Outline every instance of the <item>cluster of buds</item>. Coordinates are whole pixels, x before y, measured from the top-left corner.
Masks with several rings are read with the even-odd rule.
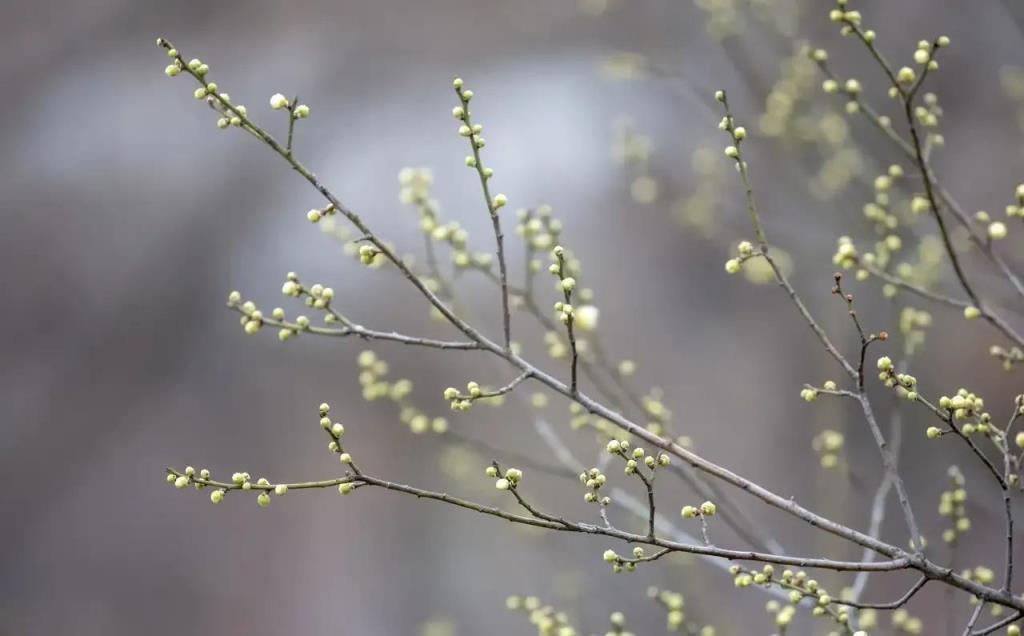
[[[914,116],[923,128],[925,128],[928,132],[930,143],[936,145],[942,145],[941,135],[933,132],[939,125],[943,113],[936,94],[929,92],[923,96],[924,105],[919,105],[914,108]]]
[[[452,261],[459,269],[474,268],[484,270],[489,269],[493,262],[493,254],[486,252],[471,254],[467,248],[469,233],[457,222],[441,223],[439,217],[439,205],[431,196],[431,187],[433,183],[433,175],[429,169],[408,167],[400,170],[398,178],[400,185],[399,198],[401,202],[414,206],[420,214],[419,227],[430,240],[441,243],[446,243],[452,250]]]
[[[668,454],[662,453],[657,455],[649,454],[641,447],[637,447],[630,451],[629,441],[613,439],[607,443],[606,449],[609,454],[620,457],[625,460],[624,472],[628,475],[637,474],[642,464],[652,471],[670,464],[670,460]]]
[[[925,329],[931,326],[932,322],[932,317],[930,313],[926,311],[913,308],[908,306],[903,308],[900,315],[899,324],[900,333],[903,337],[904,346],[904,350],[907,355],[911,355],[924,343],[925,335]]]
[[[450,401],[450,406],[453,411],[468,411],[475,400],[484,396],[484,392],[476,381],[471,381],[467,383],[466,393],[462,393],[453,387],[446,388],[443,394],[445,400]]]
[[[302,298],[306,307],[322,311],[329,310],[335,295],[333,288],[317,283],[307,287],[301,282],[297,272],[287,272],[285,281],[282,285],[281,290],[282,295],[291,298]],[[301,330],[309,327],[309,317],[299,315],[295,320],[296,326]],[[334,312],[329,311],[323,316],[326,323],[334,323],[338,321],[338,317]],[[283,319],[283,312],[281,316],[273,316],[278,320]]]
[[[392,382],[388,377],[389,366],[385,360],[381,359],[371,350],[365,350],[358,355],[359,377],[363,398],[369,401],[381,399],[389,400],[400,407],[400,421],[407,425],[412,433],[419,434],[430,432],[442,434],[448,431],[448,421],[442,417],[430,417],[409,402],[408,398],[414,389],[412,381],[403,377]]]
[[[604,561],[611,564],[613,573],[630,572],[635,572],[639,560],[644,559],[645,555],[642,547],[638,546],[633,549],[633,559],[619,555],[618,553],[611,549],[606,550],[602,556]]]
[[[563,324],[572,325],[574,314],[574,309],[571,303],[573,292],[577,284],[576,279],[569,274],[565,256],[565,250],[560,244],[552,248],[551,257],[553,261],[549,267],[549,272],[558,278],[558,287],[563,293],[564,300],[556,302],[554,307],[556,314]]]
[[[269,102],[270,107],[275,110],[288,110],[292,119],[303,119],[308,117],[310,113],[310,109],[308,105],[295,103],[294,100],[290,100],[284,95],[280,93],[276,93],[270,97]]]
[[[194,480],[197,474],[195,470],[192,466],[187,466],[181,475],[168,472],[166,476],[166,481],[177,489],[182,489],[187,488],[190,484],[194,485],[196,489],[201,489],[205,487],[204,483]],[[200,479],[205,480],[210,479],[210,471],[206,469],[202,469],[198,474]]]
[[[666,620],[667,630],[672,632],[679,631],[684,624],[686,618],[685,609],[685,599],[683,594],[650,586],[647,591],[647,596],[656,600],[667,611]],[[699,636],[714,636],[714,627],[706,626],[698,632]]]
[[[843,35],[847,35],[852,32],[850,28],[861,24],[862,16],[860,12],[855,10],[848,10],[848,0],[836,0],[836,8],[829,11],[829,18],[832,22],[844,24]]]
[[[919,65],[924,66],[929,70],[938,70],[938,65],[934,58],[935,52],[940,48],[948,46],[950,39],[946,36],[940,36],[934,43],[927,40],[920,40],[913,55],[914,62]]]
[[[941,493],[938,511],[941,516],[949,518],[951,522],[950,527],[943,530],[942,537],[945,542],[951,544],[955,543],[959,537],[970,529],[971,521],[967,514],[966,508],[967,494],[964,475],[956,465],[949,467],[947,472],[950,479],[950,487]]]
[[[773,616],[775,624],[781,627],[790,625],[796,613],[796,607],[793,605],[784,605],[773,599],[766,604],[765,608],[768,613]]]
[[[362,264],[368,266],[373,266],[378,263],[377,256],[383,252],[375,245],[369,243],[365,243],[358,248],[359,259]]]
[[[812,402],[816,400],[819,394],[817,390],[813,388],[809,387],[804,387],[800,392],[800,398],[808,402]]]
[[[837,241],[837,249],[832,259],[833,264],[844,269],[849,269],[855,266],[858,262],[858,251],[849,236],[841,236]]]
[[[1024,183],[1017,185],[1015,192],[1015,203],[1006,206],[1006,215],[1010,218],[1015,218],[1024,219]]]
[[[916,635],[923,633],[923,622],[919,617],[913,616],[904,608],[900,608],[893,612],[890,621],[893,627],[893,631],[907,634]]]
[[[286,494],[289,487],[285,484],[272,485],[267,478],[259,478],[254,484],[249,472],[235,472],[232,476],[233,489],[248,491],[257,490],[257,502],[259,506],[264,507],[269,506],[271,499],[271,492],[279,496]],[[167,481],[179,490],[192,485],[198,490],[202,490],[208,487],[212,475],[208,469],[195,470],[192,466],[187,466],[181,474],[168,473]],[[210,496],[211,503],[218,504],[224,500],[228,489],[224,488],[216,488],[211,491]]]
[[[874,200],[865,204],[862,209],[865,218],[873,223],[876,231],[880,233],[895,230],[899,224],[899,218],[892,210],[890,206],[890,197],[888,192],[881,192],[876,189],[879,184],[879,177],[875,181],[876,188]]]
[[[974,581],[983,585],[991,585],[995,579],[995,574],[992,569],[986,566],[977,566],[975,567],[961,570],[960,574],[965,578]]]
[[[570,623],[568,615],[564,612],[556,611],[551,605],[542,605],[540,600],[534,596],[521,597],[517,596],[509,596],[506,600],[506,608],[513,611],[523,611],[528,615],[531,623],[536,626],[538,634],[557,636],[577,636],[578,632]]]
[[[601,496],[600,489],[606,484],[606,476],[597,468],[595,467],[583,472],[579,476],[580,481],[585,485],[587,491],[584,495],[584,501],[588,503],[598,503],[602,506],[607,506],[612,502],[609,496]]]
[[[888,388],[894,389],[899,396],[912,401],[918,399],[919,395],[917,391],[917,379],[912,375],[905,373],[900,373],[896,372],[892,361],[888,356],[882,356],[877,361],[878,376],[880,381]]]
[[[523,209],[517,210],[517,224],[516,231],[523,239],[532,251],[548,251],[557,243],[562,231],[562,222],[553,216],[551,205],[540,205],[535,210]],[[530,261],[530,271],[539,271],[541,267],[540,261]]]
[[[656,435],[661,436],[665,433],[666,428],[672,418],[672,412],[665,404],[663,400],[663,393],[660,388],[654,387],[648,394],[644,395],[642,399],[644,410],[649,417],[646,427],[648,430]]]
[[[726,261],[725,266],[726,273],[733,274],[740,272],[745,261],[757,255],[753,246],[750,242],[743,240],[737,246],[737,256]]]
[[[754,585],[769,587],[774,584],[788,591],[789,607],[794,607],[805,599],[811,599],[813,603],[812,614],[816,616],[824,616],[835,601],[825,588],[821,586],[817,580],[811,578],[803,571],[784,570],[778,578],[771,563],[758,570],[750,570],[737,566],[731,566],[730,571],[734,576],[734,584],[738,587],[747,587]],[[792,613],[776,601],[771,601],[777,604],[767,610],[774,614],[778,625],[788,625],[793,618]],[[837,611],[832,614],[832,618],[841,625],[846,625],[849,620],[848,609],[838,603]]]
[[[373,350],[363,350],[356,359],[359,369],[359,382],[362,388],[362,395],[365,400],[370,401],[386,398],[399,402],[405,398],[412,390],[413,386],[410,380],[404,378],[392,383],[387,378],[390,369],[389,364],[384,360],[378,357]]]
[[[941,396],[938,402],[939,408],[950,412],[955,420],[964,420],[977,417],[980,422],[976,425],[965,425],[963,431],[966,435],[976,432],[989,433],[991,416],[984,410],[984,400],[980,397],[964,388],[960,388],[953,397]],[[972,426],[971,430],[966,428]]]
[[[829,429],[821,432],[812,440],[812,448],[820,455],[820,464],[823,468],[828,469],[835,468],[838,464],[838,453],[842,450],[844,443],[844,437],[842,433]]]
[[[315,224],[320,222],[322,219],[332,217],[336,214],[337,210],[333,204],[330,204],[323,208],[314,208],[307,211],[306,216],[308,221]]]
[[[512,387],[496,390],[491,390],[484,388],[478,383],[470,380],[467,385],[465,394],[453,387],[445,388],[443,395],[444,399],[450,402],[450,406],[453,411],[468,411],[474,402],[481,400],[494,406],[498,406],[503,403],[505,395]]]
[[[242,301],[239,291],[231,291],[228,297],[228,306],[236,309],[241,313],[240,323],[245,333],[249,335],[254,335],[259,332],[264,323],[264,315],[262,311],[258,309],[253,301]]]
[[[1013,369],[1014,365],[1024,363],[1024,350],[1015,346],[1007,348],[997,345],[992,345],[989,350],[990,355],[1001,360],[1002,366],[1004,370],[1009,371]]]
[[[399,194],[400,203],[416,206],[420,211],[422,216],[420,228],[429,233],[433,229],[433,225],[426,219],[435,219],[438,211],[438,203],[430,196],[434,180],[432,171],[425,167],[403,167],[398,174],[398,179],[400,187]]]
[[[516,468],[510,468],[505,471],[502,477],[498,466],[496,464],[486,467],[485,474],[491,478],[496,478],[495,485],[496,489],[501,491],[514,490],[521,481],[523,477],[522,471]]]
[[[698,506],[687,505],[682,508],[680,513],[683,518],[690,519],[699,517],[703,519],[704,518],[711,517],[715,515],[717,511],[717,505],[710,501],[706,501]]]
[[[741,142],[747,137],[747,131],[745,127],[741,126],[737,126],[732,116],[727,114],[720,121],[718,125],[719,129],[729,134],[732,141],[731,145],[726,146],[723,152],[727,157],[736,161],[737,169],[739,169],[743,161],[741,155],[740,148]],[[715,100],[724,104],[726,103],[726,97],[724,92],[720,90],[715,92]]]

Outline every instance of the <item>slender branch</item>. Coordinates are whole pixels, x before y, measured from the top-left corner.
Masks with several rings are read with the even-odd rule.
[[[455,79],[454,88],[461,102],[461,119],[469,132],[468,136],[473,158],[472,166],[477,172],[492,224],[496,242],[496,256],[498,261],[501,293],[504,346],[507,351],[511,346],[511,317],[506,262],[504,252],[504,243],[499,211],[505,204],[504,195],[497,195],[501,198],[491,196],[489,185],[491,171],[483,166],[480,150],[484,143],[479,134],[480,127],[472,123],[469,105],[473,92],[464,90],[461,79]]]
[[[385,332],[368,329],[359,325],[352,324],[341,328],[327,328],[308,325],[302,326],[294,322],[264,317],[259,320],[263,324],[278,328],[288,329],[300,333],[305,332],[317,335],[343,338],[351,336],[355,336],[367,340],[380,340],[397,342],[402,344],[449,350],[477,350],[482,348],[479,343],[467,341],[445,341],[406,335],[395,332]],[[245,315],[244,311],[236,305],[228,304],[229,308]]]
[[[857,398],[860,403],[867,423],[876,443],[886,471],[893,480],[915,552],[923,550],[924,542],[909,501],[909,496],[896,468],[896,464],[888,450],[886,441],[875,419],[870,401],[865,392],[863,380],[863,357],[869,342],[854,315],[854,322],[862,338],[860,368],[854,368],[842,353],[836,348],[822,328],[810,313],[784,274],[768,254],[769,247],[760,218],[747,169],[739,144],[746,135],[739,133],[728,105],[728,99],[724,91],[719,91],[716,96],[722,104],[725,112],[724,129],[730,134],[736,145],[729,147],[726,154],[735,159],[746,196],[748,210],[758,241],[761,255],[768,261],[778,282],[787,292],[791,299],[826,349],[841,365],[850,377],[859,383]]]
[[[332,487],[345,483],[355,483],[366,486],[372,486],[421,498],[436,501],[509,521],[513,523],[558,531],[604,536],[632,543],[656,546],[672,552],[709,555],[733,561],[749,561],[797,567],[843,571],[860,571],[889,572],[911,568],[911,560],[907,557],[869,563],[812,557],[795,557],[743,550],[734,550],[704,545],[691,545],[607,527],[563,520],[543,513],[527,503],[516,493],[517,502],[524,506],[530,514],[526,516],[508,512],[500,508],[489,506],[440,492],[432,491],[371,476],[364,473],[320,482],[300,482],[288,485],[289,490]],[[192,477],[190,481],[205,486],[214,486],[230,490],[243,490],[241,485],[224,483]],[[259,486],[252,484],[251,489],[272,491],[277,484]],[[178,476],[184,476],[183,472],[168,468],[168,473]]]
[[[867,603],[849,600],[842,601],[842,604],[859,609],[877,609],[886,610],[897,609],[904,606],[910,599],[928,583],[930,579],[926,576],[922,576],[906,593],[894,601],[883,603]]]
[[[967,624],[963,633],[964,636],[970,636],[971,633],[985,606],[985,602],[978,602]]]
[[[871,507],[868,534],[875,537],[880,537],[882,524],[885,518],[886,508],[889,493],[894,485],[890,473],[885,473],[874,495]],[[893,408],[890,418],[890,439],[892,456],[897,462],[900,454],[899,450],[902,444],[902,410]],[[855,578],[850,597],[851,602],[856,602],[861,598],[868,581],[867,574],[861,573]],[[873,560],[877,554],[865,548],[862,554],[862,560]]]
[[[986,636],[1021,619],[1024,615],[1024,612],[1013,612],[1008,616],[987,627],[977,631],[971,632],[971,636]]]

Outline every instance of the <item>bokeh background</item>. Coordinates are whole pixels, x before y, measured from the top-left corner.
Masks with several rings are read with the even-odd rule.
[[[372,473],[496,503],[503,501],[481,469],[504,452],[552,467],[559,463],[533,425],[542,416],[585,463],[596,462],[602,445],[593,433],[570,431],[567,405],[557,401],[540,414],[515,402],[449,417],[457,435],[504,449],[494,453],[407,431],[392,404],[362,401],[355,359],[366,343],[303,337],[282,346],[270,331],[248,338],[222,303],[231,288],[272,308],[287,270],[334,286],[341,309],[368,326],[450,338],[393,270],[367,270],[303,217],[320,200],[283,162],[240,132],[216,130],[213,114],[193,99],[188,78],[164,78],[158,34],[211,64],[215,80],[275,132],[282,118],[265,106],[272,92],[298,93],[314,114],[298,126],[297,154],[349,204],[406,253],[420,250],[414,211],[398,202],[397,172],[404,166],[430,166],[444,217],[461,221],[479,246],[490,245],[489,226],[474,175],[462,166],[466,142],[455,134],[451,77],[460,73],[476,93],[474,117],[488,129],[485,156],[512,208],[551,203],[601,308],[600,336],[613,358],[638,360],[637,388],[662,387],[677,431],[708,456],[859,529],[882,471],[857,413],[835,403],[802,404],[799,385],[838,374],[779,291],[722,272],[729,245],[748,235],[740,192],[724,162],[710,92],[724,86],[751,133],[749,158],[772,240],[791,255],[796,284],[841,344],[855,346],[844,312],[830,295],[832,251],[839,233],[872,240],[860,211],[877,172],[900,158],[875,132],[817,89],[821,78],[790,60],[802,39],[829,46],[837,70],[860,78],[869,97],[886,107],[884,85],[863,50],[839,37],[815,2],[636,0],[169,2],[11,0],[0,7],[0,147],[0,265],[3,269],[0,378],[0,634],[518,634],[532,631],[525,616],[503,609],[508,594],[533,594],[569,613],[583,633],[605,632],[609,613],[622,610],[636,634],[663,633],[665,612],[645,596],[649,584],[682,592],[693,624],[715,623],[722,634],[771,632],[763,593],[731,593],[730,577],[707,563],[680,558],[617,577],[600,561],[604,540],[526,531],[492,519],[382,492],[362,491],[342,501],[334,491],[292,494],[264,510],[240,495],[213,509],[205,494],[178,492],[164,484],[164,467],[191,464],[224,476],[239,469],[288,481],[338,473],[317,426],[316,405],[327,400],[341,417],[356,458]],[[1012,67],[1024,64],[1021,8],[1009,1],[875,0],[858,4],[894,60],[908,59],[917,40],[946,32],[954,42],[931,86],[941,96],[946,147],[935,152],[936,167],[966,208],[1000,211],[1022,176],[1020,83]],[[924,444],[922,413],[908,412],[901,461],[924,523],[936,540],[943,523],[935,511],[948,464],[959,463],[967,476],[974,528],[952,563],[996,565],[997,498],[981,486],[983,475],[954,444]],[[984,355],[994,334],[941,312],[916,374],[933,394],[980,386],[995,412],[1004,413],[1021,384]],[[472,379],[501,384],[510,374],[483,356],[377,346],[395,376],[413,379],[417,404],[428,413],[446,416],[442,388]],[[857,553],[737,494],[746,511],[793,553],[857,558]],[[586,517],[578,484],[528,470],[525,485],[544,508]],[[469,274],[458,279],[459,293],[487,333],[498,334],[497,296],[487,280]],[[855,287],[866,323],[895,332],[904,297],[887,302],[872,282]],[[947,616],[966,617],[967,605],[929,589],[911,607],[933,633],[945,633]],[[811,440],[824,429],[846,431],[839,469],[823,471]],[[564,374],[564,364],[546,359],[543,333],[517,314],[517,337],[544,366]],[[684,484],[666,478],[658,496],[669,513],[696,497]],[[876,577],[866,598],[885,601],[909,582],[898,575]],[[902,542],[899,515],[891,508],[882,536]],[[829,168],[824,159],[849,146],[859,153]],[[794,633],[823,633],[824,625],[803,621]],[[740,545],[727,530],[718,530],[722,545]],[[836,590],[849,581],[823,575]],[[885,422],[891,404],[878,392]]]

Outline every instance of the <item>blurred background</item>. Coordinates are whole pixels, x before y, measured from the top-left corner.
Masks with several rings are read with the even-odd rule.
[[[840,38],[820,3],[758,0],[419,0],[244,2],[12,1],[0,7],[0,111],[0,264],[3,268],[0,375],[0,634],[526,634],[534,630],[523,613],[505,610],[505,596],[531,594],[567,612],[582,633],[604,633],[613,610],[638,634],[664,633],[666,611],[646,596],[649,585],[685,594],[688,626],[717,625],[719,634],[772,632],[760,590],[733,591],[729,574],[700,560],[672,557],[630,575],[612,575],[600,557],[608,540],[523,530],[493,519],[369,488],[343,500],[333,490],[290,494],[261,510],[250,496],[232,496],[214,509],[204,493],[174,491],[164,481],[165,466],[207,467],[222,479],[239,469],[280,481],[325,478],[341,472],[317,425],[316,405],[330,401],[354,455],[369,473],[495,504],[508,504],[482,472],[492,459],[565,469],[535,427],[542,419],[587,466],[597,462],[604,441],[591,430],[571,430],[568,406],[554,397],[543,411],[525,406],[538,387],[526,385],[504,406],[450,414],[440,392],[471,380],[500,386],[513,376],[482,355],[373,346],[395,377],[414,381],[413,402],[428,415],[447,416],[453,436],[412,434],[393,403],[363,401],[356,359],[367,343],[304,336],[282,345],[271,330],[247,337],[223,302],[233,288],[262,305],[300,311],[278,292],[288,270],[335,288],[338,309],[368,327],[454,338],[392,269],[363,269],[338,240],[305,221],[305,211],[323,203],[279,158],[237,130],[219,131],[213,113],[192,98],[191,79],[165,77],[159,34],[212,65],[211,77],[271,131],[280,135],[284,118],[266,105],[271,93],[298,94],[313,114],[297,126],[296,155],[400,252],[422,256],[416,211],[399,202],[397,174],[405,166],[430,167],[443,219],[460,221],[481,250],[493,242],[476,176],[463,166],[466,142],[455,133],[451,79],[458,73],[475,92],[474,119],[487,128],[485,158],[512,209],[550,203],[601,310],[598,334],[612,360],[636,360],[633,384],[641,396],[657,386],[673,416],[668,428],[707,456],[819,512],[864,530],[882,469],[857,412],[831,400],[805,405],[799,387],[840,375],[778,289],[727,276],[721,267],[737,240],[750,237],[739,186],[725,161],[711,93],[723,87],[751,136],[746,150],[771,240],[785,253],[797,287],[838,342],[853,351],[857,343],[841,304],[829,294],[835,238],[844,233],[870,246],[876,236],[861,212],[876,176],[902,157],[861,118],[845,116],[841,99],[820,93],[821,75],[798,54],[803,40],[829,48],[836,71],[862,80],[866,97],[896,116],[876,67],[854,42]],[[940,96],[945,146],[934,151],[936,169],[966,209],[1000,212],[1023,177],[1022,8],[1008,1],[857,2],[891,59],[908,64],[917,40],[947,33],[953,42],[929,88]],[[998,566],[999,498],[982,484],[984,476],[955,443],[925,443],[923,413],[905,408],[901,461],[919,514],[941,557],[957,567]],[[978,387],[1001,422],[1021,384],[985,354],[1000,339],[985,326],[850,277],[867,328],[897,333],[904,306],[934,311],[933,338],[911,366],[930,395]],[[817,534],[738,493],[733,499],[791,554],[860,558],[853,546]],[[579,483],[525,467],[524,491],[543,509],[590,520]],[[950,463],[963,468],[973,528],[952,553],[938,538],[949,522],[936,513]],[[455,280],[462,304],[486,333],[499,336],[498,296],[486,278],[469,272]],[[929,587],[910,606],[929,634],[961,629],[970,608]],[[516,338],[544,368],[565,375],[565,362],[549,359],[543,333],[526,313],[515,314]],[[685,483],[667,476],[659,485],[660,505],[675,523],[680,505],[701,501]],[[887,601],[909,586],[909,576],[873,576],[865,600]],[[846,435],[834,469],[821,468],[823,430]],[[900,544],[906,535],[892,501],[881,536]],[[714,527],[712,539],[725,547],[745,545],[726,528]],[[826,633],[828,625],[802,618],[790,633]],[[521,252],[509,214],[514,274],[521,281]],[[543,308],[556,301],[545,275],[537,285]],[[880,389],[877,404],[888,431],[892,403]],[[978,281],[992,276],[985,263],[966,257]],[[617,485],[641,494],[614,466],[607,471]],[[850,577],[821,575],[831,590],[851,584]],[[992,281],[993,298],[1010,298],[1009,290]],[[617,523],[631,528],[636,519],[618,510]]]

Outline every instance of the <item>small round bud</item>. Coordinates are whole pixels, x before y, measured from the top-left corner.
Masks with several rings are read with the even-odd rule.
[[[973,306],[966,306],[963,311],[964,318],[970,320],[978,318],[981,314],[980,308]]]
[[[284,484],[279,484],[275,486],[274,491],[276,495],[281,496],[285,495],[288,491],[288,486]]]
[[[603,554],[603,560],[610,563],[617,561],[619,557],[614,550],[608,549]]]
[[[226,492],[222,489],[217,489],[210,493],[210,499],[212,503],[217,504],[221,503],[223,500]]]
[[[706,501],[700,505],[700,510],[701,514],[705,516],[714,516],[717,510],[716,505],[712,502]]]
[[[503,194],[499,194],[494,197],[493,203],[493,207],[496,209],[503,207],[507,204],[507,196]]]
[[[308,105],[302,104],[296,106],[294,110],[294,114],[295,118],[299,119],[303,119],[308,117],[310,113],[310,109]]]
[[[270,495],[265,491],[261,491],[257,497],[257,502],[260,507],[265,507],[269,506],[271,500]]]
[[[988,227],[988,235],[993,240],[1000,240],[1006,238],[1007,234],[1007,226],[1003,223],[998,221],[991,223]]]
[[[279,110],[287,107],[289,103],[287,98],[283,94],[279,93],[276,93],[270,97],[269,102],[271,108],[275,110]]]
[[[320,221],[322,216],[320,211],[316,209],[312,209],[307,212],[306,217],[311,223],[316,223]]]

